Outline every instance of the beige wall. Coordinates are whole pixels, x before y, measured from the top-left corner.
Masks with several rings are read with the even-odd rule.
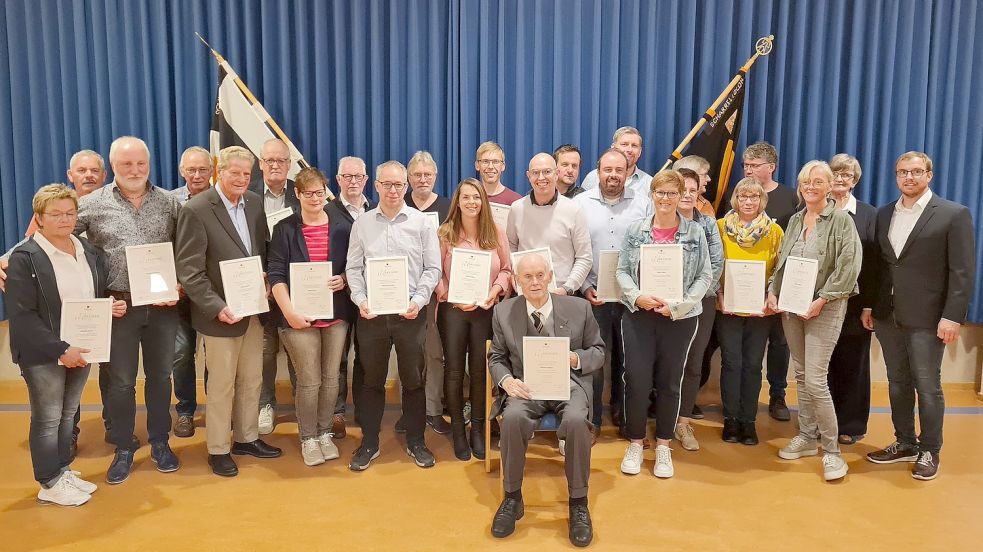
[[[963,326],[960,340],[947,348],[943,363],[943,383],[973,383],[976,389],[980,390],[981,365],[983,365],[983,326],[978,325]],[[8,331],[8,322],[4,321],[0,323],[0,380],[19,379],[19,372],[16,366],[12,364],[9,350]],[[872,381],[887,381],[883,358],[880,347],[875,338],[872,347]],[[280,370],[280,378],[286,378],[285,370]],[[395,377],[395,371],[390,369],[390,378]],[[92,371],[90,377],[95,377],[98,371]]]

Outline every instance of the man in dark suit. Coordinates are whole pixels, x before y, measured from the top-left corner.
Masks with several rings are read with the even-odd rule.
[[[938,474],[945,404],[941,383],[941,366],[945,345],[956,341],[966,316],[974,285],[975,247],[971,215],[966,207],[934,195],[928,186],[933,176],[933,162],[926,153],[912,151],[901,155],[895,163],[897,183],[902,195],[900,199],[879,209],[876,222],[877,286],[865,295],[864,327],[874,330],[883,349],[889,383],[889,392],[896,442],[882,450],[869,453],[867,459],[875,463],[915,462],[911,477],[920,480],[933,480]],[[917,392],[921,435],[915,434],[914,409]]]
[[[267,216],[290,207],[294,213],[299,213],[300,205],[294,189],[294,182],[286,177],[292,165],[288,146],[280,139],[272,138],[263,143],[260,151],[259,168],[262,176],[249,183],[249,190],[262,198],[263,208]],[[260,434],[270,434],[275,426],[275,410],[276,406],[275,385],[277,366],[277,356],[281,348],[275,312],[278,308],[275,302],[271,302],[271,315],[261,317],[263,328],[263,377],[259,400],[259,426]],[[294,387],[295,377],[292,363],[288,356],[287,365],[292,387]]]
[[[267,228],[261,197],[246,190],[254,157],[246,148],[233,146],[221,150],[218,163],[219,178],[217,186],[199,194],[185,204],[178,218],[175,262],[179,279],[192,303],[191,312],[193,329],[204,336],[206,361],[210,374],[206,386],[208,405],[206,412],[206,434],[210,465],[217,475],[231,477],[239,473],[229,453],[268,458],[280,456],[282,451],[259,440],[257,404],[262,380],[262,326],[258,316],[236,317],[226,302],[220,267],[222,261],[259,256],[265,264],[267,241]],[[231,425],[235,443],[228,437]]]
[[[521,491],[526,451],[538,419],[548,412],[555,412],[560,420],[557,436],[565,442],[565,468],[569,492],[569,538],[575,546],[586,546],[592,541],[592,528],[587,501],[592,435],[591,412],[594,371],[603,369],[604,345],[589,303],[582,299],[549,293],[548,286],[553,277],[545,259],[536,253],[522,257],[514,272],[524,295],[506,301],[496,306],[493,315],[493,339],[489,369],[493,380],[507,395],[496,409],[502,412],[501,447],[505,497],[493,518],[492,535],[501,539],[511,534],[524,513]],[[523,342],[525,336],[570,337],[570,399],[566,401],[533,400],[528,386],[524,383]]]

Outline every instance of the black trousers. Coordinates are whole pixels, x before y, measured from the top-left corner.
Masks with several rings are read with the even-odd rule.
[[[647,413],[654,380],[656,391],[656,422],[655,435],[657,439],[672,439],[680,405],[680,391],[686,359],[698,326],[698,317],[674,320],[652,311],[637,311],[633,313],[625,313],[622,320],[622,337],[625,348],[625,390],[624,409],[626,434],[629,439],[643,439],[646,433]]]
[[[348,376],[349,352],[354,342],[354,356],[352,380],[352,394],[353,406],[357,401],[362,386],[363,372],[360,366],[360,361],[358,340],[355,337],[355,329],[358,321],[353,321],[349,326],[344,347],[344,352],[341,361],[339,375],[339,393],[336,404],[335,410],[335,414],[345,415],[348,396]]]
[[[472,420],[483,421],[485,412],[486,361],[485,346],[486,342],[492,335],[492,310],[479,308],[468,312],[453,307],[451,303],[443,302],[438,305],[436,322],[443,350],[444,364],[444,392],[446,407],[450,414],[452,424],[464,424],[463,413],[464,398],[463,385],[466,370],[470,367],[470,393]]]
[[[832,354],[829,365],[828,382],[838,422],[839,434],[857,436],[866,434],[870,410],[870,355],[871,333],[865,332],[857,335],[841,334]]]
[[[755,317],[718,313],[715,320],[717,335],[721,350],[721,378],[720,385],[724,419],[736,419],[743,422],[755,422],[761,385],[762,362],[773,322],[770,317]]]
[[[613,407],[621,405],[624,393],[624,347],[622,342],[621,327],[622,318],[626,310],[625,306],[620,303],[605,303],[604,305],[591,307],[600,329],[601,337],[605,345],[606,360],[610,360],[611,372],[611,389],[610,402]],[[602,418],[602,403],[605,381],[603,369],[593,372],[593,418],[592,422],[595,427],[600,427]],[[619,425],[623,420],[615,421]]]
[[[403,392],[403,420],[407,433],[407,444],[424,443],[425,415],[426,401],[423,375],[424,363],[424,346],[426,331],[426,321],[422,312],[415,319],[409,320],[397,315],[381,315],[371,319],[359,318],[357,322],[358,329],[356,334],[364,376],[355,410],[363,431],[362,446],[378,447],[381,422],[385,406],[385,387],[391,348],[396,348],[398,372]]]

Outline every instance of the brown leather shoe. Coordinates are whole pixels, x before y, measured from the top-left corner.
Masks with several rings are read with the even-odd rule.
[[[335,414],[333,420],[331,431],[332,437],[336,439],[341,439],[345,438],[347,434],[346,429],[346,423],[344,415],[340,414]]]
[[[183,438],[192,437],[195,431],[194,426],[194,421],[192,416],[180,415],[177,419],[174,425],[173,432],[175,436]]]

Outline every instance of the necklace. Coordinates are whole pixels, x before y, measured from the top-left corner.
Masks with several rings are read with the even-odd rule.
[[[129,196],[124,193],[123,192],[121,188],[120,190],[120,195],[126,199],[129,200],[134,200],[142,198],[146,195],[147,195],[148,191],[147,189],[144,189],[143,192],[138,195],[134,196]]]

